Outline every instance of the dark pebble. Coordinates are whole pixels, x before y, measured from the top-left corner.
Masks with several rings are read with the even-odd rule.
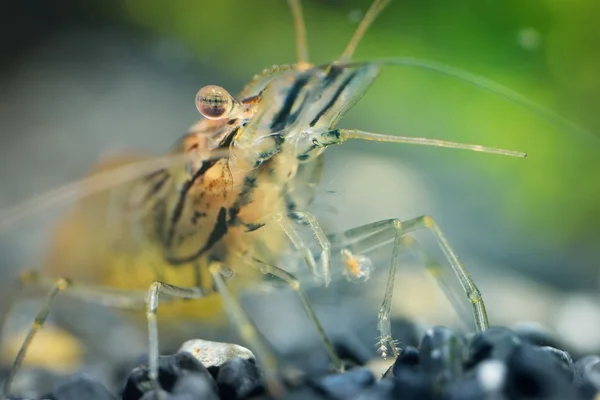
[[[80,400],[84,399],[95,400],[115,400],[116,398],[107,390],[105,386],[92,377],[87,374],[77,374],[61,384],[58,385],[53,391],[50,397],[53,400]]]
[[[505,362],[512,356],[512,354],[523,342],[515,333],[505,328],[493,327],[475,336],[471,341],[469,348],[469,355],[465,366],[468,370],[480,362],[487,359],[496,359]]]
[[[150,390],[145,393],[140,399],[141,400],[175,400],[174,396],[170,395],[172,394],[163,390],[159,390],[159,394],[157,394],[154,390]]]
[[[580,358],[575,364],[575,368],[576,384],[580,397],[584,399],[593,399],[600,389],[600,357],[593,355]]]
[[[466,347],[463,339],[448,328],[440,327],[434,327],[426,332],[423,337],[420,346],[420,367],[421,371],[430,376],[437,382],[442,384],[453,380],[461,376],[466,353]]]
[[[563,348],[563,345],[554,334],[547,329],[540,325],[534,324],[521,324],[511,329],[515,334],[524,341],[540,346],[550,346],[556,348]]]
[[[243,399],[251,394],[255,394],[263,391],[260,379],[260,373],[254,361],[241,358],[235,358],[226,362],[219,367],[216,380],[221,398],[223,400],[234,400]]]
[[[357,368],[344,373],[328,375],[315,383],[317,389],[327,396],[327,398],[339,400],[353,399],[359,394],[367,388],[371,386],[376,382],[372,372],[366,368]]]
[[[384,374],[382,378],[394,377],[396,375],[400,374],[401,370],[406,369],[412,370],[413,372],[417,371],[420,363],[419,350],[411,346],[404,348],[394,362],[390,367]]]
[[[334,371],[334,369],[330,358],[320,342],[318,344],[308,348],[300,348],[285,355],[285,359],[291,364],[305,371],[307,375],[314,377],[319,377]],[[343,335],[334,335],[330,337],[337,353],[344,362],[347,369],[358,366],[364,366],[373,356],[373,352],[362,342],[358,336],[350,332],[347,332]]]
[[[393,393],[394,399],[413,400],[427,400],[436,398],[436,392],[437,388],[433,380],[429,375],[421,373],[417,373],[408,369],[399,369],[392,380],[395,384]]]
[[[313,387],[307,386],[302,386],[302,387],[291,389],[286,396],[284,400],[331,400],[327,397],[325,395],[318,391]],[[272,400],[272,397],[265,396],[264,399]]]
[[[358,336],[345,333],[347,334],[341,337],[334,337],[333,341],[334,347],[339,356],[343,359],[348,366],[364,366],[372,357],[372,352],[361,341]]]
[[[445,392],[444,400],[478,400],[486,398],[486,393],[479,383],[477,379],[472,378],[470,379],[454,382],[450,384]]]
[[[213,384],[203,376],[195,374],[191,374],[181,378],[176,384],[172,392],[174,397],[181,400],[186,399],[219,400],[219,395],[215,392]],[[225,399],[225,397],[221,397],[221,399]]]
[[[392,379],[385,379],[378,382],[362,392],[356,397],[352,399],[357,400],[392,400],[396,399],[409,400],[433,400],[438,398],[435,394],[431,380],[420,374],[408,371],[402,371],[401,375]]]
[[[569,382],[573,382],[575,378],[575,369],[574,364],[570,355],[566,352],[553,347],[548,346],[544,346],[539,349],[544,351],[555,357],[559,362],[560,367],[569,380]]]
[[[148,383],[148,374],[147,367],[137,367],[132,370],[127,379],[122,395],[122,400],[136,400],[141,398],[145,392],[149,390]]]
[[[576,395],[572,383],[572,375],[565,369],[563,364],[555,354],[543,348],[524,343],[515,350],[507,363],[508,370],[507,375],[507,386],[506,391],[510,398],[575,399]]]
[[[195,358],[190,354],[186,352],[181,352],[174,355],[159,357],[159,383],[162,389],[168,392],[172,391],[176,383],[180,378],[189,374],[195,374],[201,377],[211,384],[216,392],[216,385],[211,375],[205,367]],[[130,374],[127,380],[122,397],[123,400],[139,400],[145,393],[151,389],[148,377],[148,366],[144,365],[134,369]]]
[[[288,387],[285,397],[282,399],[289,400],[331,400],[331,398],[327,396],[320,390],[314,386],[316,385],[308,384],[295,385],[297,386]],[[246,398],[249,400],[274,400],[271,396],[266,393],[261,394],[263,395],[253,395]]]
[[[352,368],[341,374],[324,374],[332,366],[321,346],[303,352],[298,348],[297,360],[304,365],[305,370],[286,374],[281,370],[288,388],[285,400],[424,400],[531,399],[594,400],[600,388],[600,356],[587,356],[574,363],[569,353],[554,347],[537,345],[551,343],[541,336],[537,339],[503,328],[494,328],[474,336],[467,347],[461,336],[444,327],[436,327],[426,332],[421,341],[420,348],[406,346],[379,382],[366,367]],[[272,400],[263,388],[260,371],[253,360],[235,358],[209,371],[189,353],[180,353],[170,356],[161,356],[159,362],[159,381],[162,400]],[[102,384],[86,375],[76,375],[57,387],[45,399],[60,400],[77,399],[103,400],[116,399]],[[131,371],[122,394],[122,400],[155,400],[157,394],[149,385],[147,363],[144,361]],[[338,340],[335,345],[349,365],[363,364],[375,355],[351,337],[347,340]],[[285,358],[287,366],[296,366],[295,361]]]
[[[358,395],[355,400],[390,400],[395,398],[395,394],[396,384],[394,380],[390,379],[386,379],[378,382]]]

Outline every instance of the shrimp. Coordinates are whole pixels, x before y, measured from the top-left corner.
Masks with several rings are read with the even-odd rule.
[[[41,272],[23,272],[20,282],[48,287],[49,293],[20,349],[4,385],[3,398],[9,396],[13,380],[37,331],[41,330],[59,292],[116,308],[145,311],[148,328],[149,379],[158,391],[158,315],[163,319],[187,317],[206,321],[226,316],[255,354],[263,370],[268,391],[277,398],[286,393],[277,360],[241,306],[235,293],[251,284],[263,281],[265,276],[275,277],[287,284],[300,299],[335,368],[341,372],[345,367],[308,301],[303,288],[309,276],[325,287],[340,276],[353,281],[367,281],[374,265],[366,253],[387,243],[393,244],[386,287],[378,317],[378,350],[383,357],[399,355],[391,330],[390,318],[399,253],[409,249],[430,260],[410,234],[422,230],[434,235],[448,262],[444,272],[458,280],[471,307],[476,331],[489,328],[483,297],[435,219],[426,215],[407,220],[391,219],[375,222],[337,233],[326,233],[307,209],[314,197],[323,171],[325,149],[352,140],[361,140],[452,148],[522,158],[527,156],[523,152],[424,138],[410,137],[336,128],[339,121],[364,95],[385,66],[412,66],[442,73],[491,91],[564,126],[570,123],[512,91],[487,80],[434,62],[406,58],[363,62],[351,60],[359,41],[390,0],[374,0],[339,59],[329,64],[313,65],[310,61],[300,0],[289,0],[296,33],[297,63],[273,67],[255,76],[236,97],[222,87],[210,85],[198,90],[195,103],[203,118],[191,127],[164,158],[127,157],[111,158],[97,167],[87,178],[20,205],[0,218],[0,230],[49,204],[70,197],[80,196],[80,202],[57,228]],[[301,270],[282,264],[283,255],[295,253],[303,260]],[[318,244],[317,251],[306,243],[299,231],[301,226],[309,229]],[[445,277],[439,270],[428,269],[439,282]],[[56,282],[46,276],[60,276]]]

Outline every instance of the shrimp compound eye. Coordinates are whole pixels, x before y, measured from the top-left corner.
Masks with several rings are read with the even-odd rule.
[[[203,87],[199,90],[196,96],[196,106],[199,112],[205,117],[209,119],[216,119],[231,118],[239,102],[230,95],[226,90],[221,87],[213,85]]]

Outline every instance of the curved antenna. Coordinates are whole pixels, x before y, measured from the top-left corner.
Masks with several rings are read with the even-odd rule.
[[[428,70],[443,74],[462,81],[480,89],[482,89],[499,96],[536,114],[551,123],[586,137],[596,139],[598,144],[600,144],[599,138],[590,131],[571,120],[562,116],[548,108],[541,105],[529,99],[523,95],[505,86],[486,78],[445,64],[423,59],[409,58],[389,58],[360,62],[346,63],[345,66],[371,64],[375,64],[393,66],[405,66]]]
[[[288,0],[288,4],[290,8],[294,22],[296,43],[297,63],[302,66],[310,66],[308,48],[307,35],[301,2],[300,0]]]
[[[389,4],[390,0],[374,0],[369,9],[359,24],[350,41],[341,56],[339,61],[344,62],[349,61],[352,57],[360,41],[364,36],[367,30],[385,7]]]
[[[131,181],[160,169],[173,167],[191,161],[198,161],[199,155],[194,152],[149,159],[129,164],[103,172],[96,173],[86,178],[68,183],[40,195],[35,196],[1,212],[0,217],[0,235],[17,222],[46,208],[74,198],[83,198]],[[229,153],[228,149],[214,150],[202,161],[208,161],[220,158],[227,157]]]
[[[522,107],[537,114],[549,122],[565,128],[572,131],[598,139],[593,133],[574,122],[543,106],[529,99],[517,92],[507,87],[481,76],[473,74],[445,64],[430,61],[411,58],[394,58],[375,61],[384,65],[409,66],[434,71],[460,80],[470,84],[480,89],[486,90]]]

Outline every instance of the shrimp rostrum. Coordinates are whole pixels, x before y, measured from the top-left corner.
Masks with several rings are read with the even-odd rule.
[[[182,302],[200,315],[207,300],[219,295],[226,315],[259,359],[269,392],[275,396],[284,392],[278,362],[242,308],[234,289],[269,275],[287,284],[299,297],[335,368],[342,371],[344,367],[303,292],[302,281],[284,263],[281,255],[293,250],[301,257],[306,272],[327,287],[334,276],[342,275],[351,280],[367,280],[372,266],[366,253],[384,244],[392,243],[388,278],[378,317],[379,337],[377,347],[383,357],[398,355],[389,323],[399,254],[406,249],[424,253],[410,234],[421,229],[431,233],[447,258],[445,275],[456,278],[471,309],[477,332],[489,327],[483,297],[437,223],[428,215],[407,220],[393,219],[374,222],[342,232],[326,234],[307,209],[312,200],[323,169],[323,154],[327,148],[353,139],[454,148],[525,158],[525,153],[423,138],[406,137],[335,128],[342,117],[365,93],[386,65],[408,65],[442,72],[497,93],[528,108],[536,108],[521,97],[486,80],[431,62],[405,59],[359,62],[350,60],[366,29],[389,1],[375,0],[339,60],[325,65],[313,65],[309,62],[300,0],[289,0],[295,23],[298,59],[295,65],[273,67],[256,76],[235,98],[220,86],[205,86],[196,95],[196,106],[205,118],[194,125],[163,160],[116,160],[101,167],[80,184],[83,196],[72,217],[78,222],[57,232],[55,240],[67,234],[94,244],[82,250],[56,247],[47,257],[45,270],[63,277],[55,281],[45,278],[43,273],[22,273],[22,282],[48,286],[49,293],[20,350],[4,386],[4,398],[10,394],[11,383],[36,332],[41,329],[59,292],[117,308],[146,310],[149,338],[149,377],[156,390],[159,353],[157,319],[159,312],[169,314],[179,299],[198,299],[198,302]],[[298,227],[312,231],[319,248],[304,242]],[[110,179],[122,179],[118,190],[110,190]],[[94,215],[85,214],[86,201],[96,208]],[[79,276],[94,284],[78,284]],[[114,279],[119,273],[127,278]]]

